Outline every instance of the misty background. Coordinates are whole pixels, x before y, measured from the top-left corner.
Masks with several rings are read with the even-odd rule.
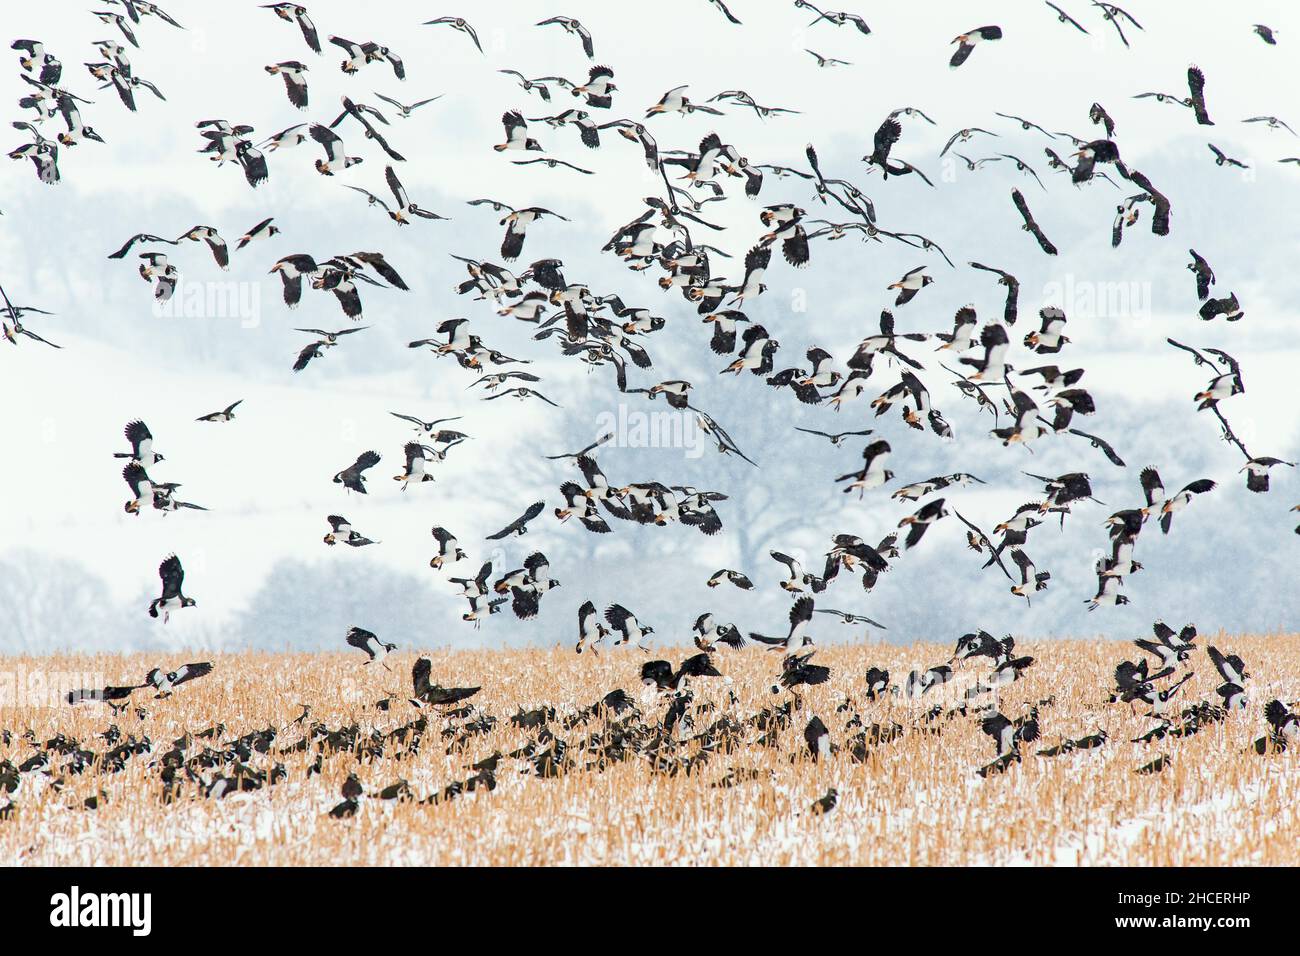
[[[885,623],[870,639],[948,641],[976,627],[1023,636],[1136,636],[1158,618],[1241,632],[1296,628],[1297,475],[1280,466],[1266,496],[1245,491],[1241,455],[1191,399],[1211,375],[1164,339],[1224,349],[1240,360],[1247,390],[1221,407],[1253,455],[1300,458],[1296,256],[1300,202],[1300,138],[1241,120],[1264,113],[1299,122],[1291,41],[1300,42],[1297,13],[1281,1],[1202,11],[1133,0],[1129,49],[1086,3],[1062,4],[1092,32],[1085,37],[1038,3],[931,3],[924,9],[858,4],[873,34],[819,24],[791,3],[733,0],[737,28],[704,0],[669,0],[655,7],[498,2],[470,12],[485,53],[460,32],[419,23],[450,12],[420,3],[310,3],[325,54],[310,52],[296,27],[252,3],[164,5],[186,30],[146,17],[127,56],[167,99],[137,89],[134,115],[86,73],[97,40],[121,37],[75,2],[8,9],[4,39],[37,38],[65,64],[61,85],[93,102],[81,114],[108,141],[60,148],[61,184],[39,184],[28,161],[0,163],[0,280],[12,301],[57,312],[27,323],[63,349],[0,342],[0,653],[198,648],[338,649],[354,623],[404,647],[574,643],[578,605],[624,603],[666,643],[688,642],[692,620],[706,609],[748,631],[783,632],[788,604],[774,547],[819,570],[832,534],[851,531],[874,543],[917,507],[888,497],[901,484],[965,470],[988,482],[947,492],[947,502],[988,531],[1042,489],[1026,475],[1088,471],[1098,500],[1035,530],[1025,548],[1052,583],[1028,605],[965,547],[965,526],[950,516],[893,565],[869,595],[845,575],[816,601]],[[971,302],[984,322],[1000,318],[1005,291],[968,259],[1010,270],[1023,284],[1010,362],[1083,368],[1099,412],[1073,424],[1110,441],[1130,467],[1117,469],[1085,441],[1066,434],[1007,449],[987,435],[993,421],[958,393],[927,344],[908,346],[957,440],[909,430],[894,411],[876,419],[866,403],[898,378],[880,361],[864,398],[840,411],[803,405],[748,373],[724,376],[694,307],[599,249],[663,184],[645,168],[640,148],[606,130],[599,150],[584,149],[575,130],[529,124],[549,154],[595,172],[517,166],[493,151],[506,109],[541,118],[582,103],[559,88],[547,104],[497,69],[583,80],[592,63],[611,65],[619,90],[599,121],[642,117],[667,89],[687,82],[694,102],[734,88],[800,114],[761,119],[747,108],[648,120],[661,150],[692,149],[712,130],[754,162],[805,167],[804,146],[815,144],[824,173],[850,179],[873,199],[881,228],[926,234],[954,260],[893,242],[815,241],[805,270],[773,257],[765,293],[745,310],[782,342],[775,366],[805,365],[803,351],[816,344],[844,362],[889,306],[901,331],[950,331],[955,309]],[[601,537],[551,516],[573,463],[544,460],[594,441],[606,417],[667,410],[615,388],[612,370],[561,359],[555,340],[533,341],[533,328],[453,290],[467,274],[453,254],[501,263],[499,214],[465,201],[481,197],[553,209],[572,220],[534,223],[515,271],[544,256],[563,259],[566,278],[666,317],[666,328],[642,339],[655,368],[628,372],[635,386],[680,377],[758,466],[688,447],[638,448],[623,434],[597,453],[612,484],[654,480],[723,492],[721,535],[615,521]],[[344,183],[384,195],[384,154],[349,119],[338,130],[362,164],[329,178],[316,174],[316,143],[268,154],[270,182],[251,190],[238,167],[208,161],[194,122],[218,117],[255,126],[255,142],[296,123],[334,120],[342,94],[384,108],[399,175],[414,201],[451,219],[398,227]],[[1172,235],[1151,235],[1148,211],[1112,250],[1110,222],[1131,184],[1073,186],[1042,157],[1071,145],[993,115],[1000,110],[1088,140],[1103,135],[1086,116],[1094,100],[1112,113],[1122,154],[1172,200]],[[363,249],[383,252],[412,291],[361,286],[365,328],[298,374],[290,370],[307,328],[348,328],[334,296],[307,289],[298,310],[286,308],[272,264],[292,252],[324,258]],[[1137,472],[1153,463],[1171,493],[1197,477],[1221,483],[1177,516],[1170,536],[1149,524],[1137,543],[1144,570],[1124,581],[1132,605],[1087,612],[1108,513],[1143,503]],[[137,231],[175,237],[199,223],[214,225],[233,247],[227,274],[200,242],[163,247],[189,284],[240,283],[237,308],[159,316],[135,256],[105,258]],[[562,406],[483,399],[472,372],[407,344],[450,317],[466,317],[488,345],[530,361],[542,392]],[[473,628],[448,576],[470,576],[490,557],[496,578],[536,550],[544,551],[559,582],[532,623],[502,613]],[[789,200],[834,221],[803,179],[767,177],[756,202],[735,182],[700,214],[727,230],[692,234],[733,254],[713,269],[738,282],[764,206]],[[143,418],[167,460],[149,471],[210,512],[123,514],[122,426]],[[473,437],[432,468],[437,480],[401,492],[394,481],[411,428],[388,412],[448,417]],[[870,427],[892,443],[894,482],[858,500],[832,481],[860,466],[861,441],[835,448],[793,426],[834,431]],[[895,152],[936,183],[870,174],[861,160],[886,114],[905,105],[923,109],[938,125],[907,117]],[[162,557],[175,551],[186,566],[185,592],[199,602],[164,625],[146,616]],[[1216,269],[1215,296],[1236,292],[1247,315],[1236,324],[1199,320],[1189,246]],[[404,83],[382,62],[345,77],[329,34],[387,44],[405,59]],[[1034,356],[1019,345],[1046,304],[1065,308],[1072,343],[1058,356]],[[1149,89],[1185,95],[1188,64],[1204,68],[1213,127],[1196,127],[1189,109],[1132,97]],[[954,147],[972,158],[1014,153],[1037,170],[1045,189],[1006,160],[972,171],[940,151],[953,131],[974,125],[999,133]],[[292,58],[308,63],[309,110],[298,112],[263,66]],[[346,494],[330,477],[370,447],[383,454],[364,496]],[[951,37],[987,22],[1006,32],[950,71]],[[1008,194],[1017,186],[1061,254],[1049,259],[1023,231]],[[454,531],[471,560],[433,571],[432,525]],[[326,548],[327,514],[343,514],[378,546]],[[888,284],[922,262],[936,281],[898,309]],[[595,36],[594,61],[561,29],[533,24],[556,13],[579,17]],[[548,507],[521,540],[483,541],[540,498]],[[10,121],[27,91],[13,54],[1,83]],[[239,235],[269,215],[283,233],[234,252]],[[757,590],[704,586],[721,566],[746,571]],[[822,643],[865,635],[820,615],[811,633]],[[407,102],[443,94],[403,121],[373,91]],[[1247,171],[1215,166],[1207,141],[1249,164]],[[194,421],[241,398],[233,423]],[[805,48],[853,63],[819,70]],[[1279,46],[1265,46],[1250,24],[1274,26]],[[6,152],[27,137],[6,127]]]

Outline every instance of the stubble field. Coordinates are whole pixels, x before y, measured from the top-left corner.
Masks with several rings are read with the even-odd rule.
[[[1196,674],[1173,700],[1169,718],[1201,700],[1219,704],[1207,643],[1243,658],[1250,674],[1247,708],[1200,724],[1195,734],[1131,743],[1158,722],[1144,708],[1109,702],[1115,663],[1141,654],[1131,644],[1106,641],[1019,641],[1016,651],[1036,657],[1023,679],[998,691],[997,707],[1012,719],[1037,706],[1041,733],[1003,773],[977,774],[997,753],[975,714],[950,713],[986,666],[975,660],[957,665],[957,679],[916,702],[892,695],[868,701],[864,678],[868,666],[887,667],[898,683],[912,670],[948,661],[952,646],[863,644],[820,648],[813,662],[832,668],[828,683],[773,694],[781,656],[755,647],[712,655],[723,677],[690,679],[692,700],[670,734],[661,729],[673,700],[641,686],[639,649],[575,655],[571,648],[432,652],[433,680],[446,687],[482,686],[466,711],[410,704],[412,653],[390,654],[387,665],[362,666],[357,655],[217,655],[213,672],[161,700],[141,689],[120,714],[99,703],[51,706],[30,691],[52,675],[97,675],[109,684],[136,683],[158,660],[138,656],[5,659],[0,696],[0,860],[22,865],[587,864],[831,865],[1104,864],[1300,864],[1300,747],[1259,755],[1252,744],[1267,733],[1264,703],[1300,699],[1300,635],[1230,636],[1204,636],[1188,665]],[[827,726],[835,753],[813,760],[803,734],[814,714]],[[1037,751],[1102,731],[1108,736],[1101,746],[1048,758]],[[351,816],[330,816],[351,773],[364,789]],[[635,705],[619,712],[592,706],[620,687]],[[834,787],[836,808],[822,815],[812,806]],[[675,666],[693,650],[657,650]],[[394,800],[380,794],[403,779],[408,787]],[[472,766],[500,752],[491,773]],[[1163,770],[1137,773],[1163,755]],[[167,668],[202,657],[178,655]]]

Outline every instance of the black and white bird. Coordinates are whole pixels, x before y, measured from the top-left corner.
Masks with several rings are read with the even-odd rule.
[[[123,468],[122,477],[127,482],[133,496],[124,504],[124,512],[138,516],[151,506],[155,499],[154,486],[145,469],[138,461],[132,460]]]
[[[1168,534],[1174,515],[1188,506],[1194,496],[1209,492],[1216,487],[1216,482],[1207,478],[1199,479],[1189,483],[1177,493],[1166,498],[1163,484],[1158,473],[1154,467],[1148,466],[1140,474],[1141,483],[1147,500],[1146,506],[1143,510],[1144,514],[1151,514],[1159,512],[1162,532]]]
[[[323,540],[325,544],[332,546],[338,543],[342,543],[354,547],[361,547],[372,544],[378,543],[356,531],[347,519],[338,515],[328,515],[327,520],[331,527],[331,531],[324,536]]]
[[[46,51],[42,41],[27,39],[16,39],[11,44],[9,48],[23,52],[18,61],[21,68],[28,73],[37,73],[39,82],[47,86],[54,86],[58,84],[62,73],[62,65],[58,59]]]
[[[933,278],[925,273],[925,266],[918,266],[908,272],[900,279],[890,285],[886,288],[900,290],[895,300],[895,306],[900,306],[910,301],[920,290],[934,282]]]
[[[467,553],[460,547],[457,538],[446,529],[440,526],[434,526],[430,532],[438,543],[439,551],[430,561],[430,567],[437,569],[457,562],[468,557]]]
[[[1047,306],[1039,310],[1041,325],[1038,331],[1028,333],[1024,340],[1024,345],[1039,354],[1056,354],[1071,340],[1062,333],[1067,320],[1065,312],[1057,306]]]
[[[161,595],[150,602],[148,609],[149,617],[157,619],[161,610],[164,623],[168,621],[171,610],[178,610],[196,605],[196,600],[182,594],[184,574],[180,559],[174,554],[164,559],[159,566],[158,571],[162,584]]]
[[[387,203],[367,190],[354,186],[346,187],[362,193],[368,197],[369,204],[381,206],[394,221],[400,225],[410,224],[410,216],[417,216],[422,218],[438,220],[448,218],[422,208],[410,200],[404,187],[397,176],[393,166],[389,165],[385,170],[385,179],[394,199],[394,204],[391,208]]]
[[[421,701],[438,706],[458,703],[471,697],[479,692],[480,687],[446,688],[431,681],[432,663],[428,657],[420,657],[412,667],[412,679],[414,696]]]
[[[365,484],[365,477],[364,472],[378,464],[382,457],[377,452],[370,450],[359,455],[353,464],[335,474],[332,479],[334,483],[342,484],[347,489],[362,494],[368,493]]]
[[[1036,221],[1022,193],[1017,189],[1013,189],[1011,194],[1013,202],[1023,220],[1022,228],[1033,235],[1041,248],[1046,254],[1056,256],[1058,251],[1054,244],[1048,239]]]
[[[993,738],[996,745],[998,757],[1003,757],[1016,751],[1021,742],[1029,743],[1039,739],[1039,725],[1036,712],[1031,711],[1029,715],[1011,720],[999,711],[981,721],[981,731]]]
[[[400,482],[402,491],[406,491],[411,483],[418,484],[434,481],[434,476],[426,470],[427,454],[432,453],[437,454],[436,450],[416,441],[405,443],[403,449],[405,464],[402,474],[394,476],[394,480]]]
[[[346,643],[367,653],[368,659],[365,664],[372,663],[378,659],[383,665],[383,658],[396,649],[397,644],[382,642],[373,632],[357,626],[351,626],[346,635]]]
[[[1021,576],[1021,583],[1011,585],[1011,593],[1025,598],[1029,603],[1031,590],[1035,592],[1045,590],[1051,577],[1050,572],[1038,572],[1033,562],[1025,552],[1019,547],[1011,547],[1010,556],[1019,569]]]
[[[1231,293],[1227,296],[1220,298],[1210,298],[1203,303],[1198,311],[1199,317],[1205,321],[1210,321],[1221,315],[1229,322],[1239,321],[1245,314],[1235,293]]]
[[[789,612],[789,628],[786,637],[773,637],[751,632],[748,637],[754,641],[768,645],[770,650],[780,651],[787,655],[797,654],[805,647],[814,644],[812,637],[806,632],[814,611],[814,598],[804,595],[796,599]]]
[[[838,66],[851,66],[853,62],[819,53],[811,49],[805,49],[816,61],[818,68],[830,68]]]
[[[343,140],[330,128],[319,123],[313,123],[309,128],[309,136],[325,149],[325,159],[316,159],[315,164],[317,171],[323,175],[332,176],[337,171],[345,170],[363,162],[363,157],[347,155]]]
[[[1247,163],[1227,155],[1218,147],[1212,143],[1208,143],[1207,146],[1214,156],[1216,165],[1234,167],[1244,169],[1250,168]]]
[[[164,461],[164,457],[153,449],[153,437],[145,423],[139,419],[125,425],[124,433],[127,440],[132,445],[132,450],[128,453],[114,453],[114,458],[126,458],[133,464],[137,464],[144,468],[150,467],[156,463]]]
[[[545,502],[539,501],[529,506],[520,517],[516,519],[497,532],[486,536],[487,540],[498,540],[513,536],[520,536],[527,533],[527,524],[541,514],[545,507]]]
[[[1199,125],[1214,125],[1213,121],[1209,118],[1204,95],[1205,79],[1203,71],[1198,67],[1193,65],[1187,69],[1187,79],[1190,95],[1185,104],[1193,109],[1196,120]]]
[[[310,48],[317,54],[322,54],[322,49],[316,28],[308,16],[307,7],[287,1],[273,4],[262,5],[262,9],[270,9],[281,19],[290,22],[296,23],[300,29],[303,37]]]
[[[196,419],[196,421],[205,422],[229,422],[235,418],[234,409],[239,405],[243,403],[241,399],[225,407],[223,410],[207,414]]]
[[[883,466],[891,454],[891,445],[885,440],[879,439],[866,445],[862,452],[864,463],[860,471],[840,476],[835,480],[850,482],[842,489],[846,494],[856,489],[861,497],[865,492],[882,486],[894,477],[894,473]]]
[[[405,119],[409,118],[414,110],[422,106],[436,101],[442,98],[443,94],[436,96],[419,100],[410,104],[405,104],[395,99],[376,92],[376,97],[393,107],[399,117]]]
[[[1005,360],[1011,344],[1006,329],[1001,323],[989,323],[981,330],[980,343],[984,350],[983,357],[961,357],[959,362],[976,370],[966,378],[971,381],[1002,382],[1011,366]]]
[[[1246,472],[1246,481],[1248,490],[1258,493],[1265,493],[1269,490],[1270,484],[1269,469],[1279,466],[1297,467],[1296,463],[1269,456],[1250,458],[1240,471]]]
[[[459,32],[463,33],[470,38],[480,53],[484,52],[477,33],[471,24],[462,18],[453,16],[443,16],[430,21],[425,21],[423,25],[446,25]]]
[[[142,686],[152,686],[157,692],[156,696],[160,698],[169,696],[175,688],[182,684],[206,675],[212,672],[214,665],[210,662],[194,662],[184,664],[173,671],[165,672],[158,668],[151,669],[146,675],[145,682]]]
[[[1152,627],[1156,640],[1135,639],[1133,643],[1141,649],[1153,655],[1158,661],[1162,671],[1186,662],[1195,648],[1193,642],[1197,635],[1195,625],[1187,625],[1179,632],[1175,632],[1161,621],[1157,621]]]
[[[831,608],[814,608],[815,613],[822,613],[835,615],[845,624],[849,625],[860,624],[865,624],[882,629],[887,629],[884,625],[866,616]]]
[[[658,102],[647,110],[644,118],[648,119],[659,114],[674,113],[685,116],[695,112],[701,112],[716,115],[722,115],[721,110],[702,104],[695,103],[686,96],[685,91],[689,88],[689,84],[669,89]]]
[[[1196,281],[1197,299],[1204,300],[1208,299],[1210,287],[1216,282],[1214,272],[1206,260],[1193,249],[1188,250],[1193,260],[1186,267],[1195,274]]]
[[[949,62],[949,66],[954,69],[962,65],[969,57],[978,43],[999,40],[1003,38],[1003,32],[1000,26],[992,25],[977,28],[957,36],[950,42],[958,44],[958,48],[953,54]]]
[[[622,605],[615,603],[607,607],[604,615],[605,619],[612,629],[612,633],[619,634],[614,644],[634,644],[644,650],[643,639],[654,632],[654,628],[649,625],[642,624],[632,612]]]
[[[228,269],[229,263],[229,252],[227,244],[214,227],[205,225],[197,225],[179,237],[176,242],[187,241],[204,242],[209,248],[217,265],[224,270]]]
[[[578,613],[578,623],[579,637],[576,647],[576,653],[581,654],[585,649],[590,648],[593,654],[599,653],[595,649],[603,643],[610,633],[609,629],[600,622],[599,613],[592,601],[587,600],[580,607]]]
[[[1018,279],[1006,271],[972,261],[967,264],[978,270],[992,273],[998,276],[998,283],[1007,289],[1007,294],[1004,306],[1004,314],[1003,321],[1008,325],[1014,325],[1018,317],[1018,297],[1020,284]]]
[[[292,105],[300,109],[306,109],[308,105],[308,88],[306,79],[304,75],[308,71],[308,67],[300,61],[292,60],[268,65],[263,68],[270,75],[278,75],[283,78],[288,98]]]
[[[1271,729],[1271,735],[1275,747],[1279,745],[1283,748],[1288,745],[1300,743],[1300,716],[1293,712],[1279,700],[1274,698],[1265,705],[1265,717]]]
[[[829,667],[810,663],[810,659],[815,655],[815,649],[804,653],[788,654],[782,659],[782,671],[777,683],[770,688],[774,695],[784,688],[793,692],[797,687],[818,685],[828,682],[831,672]]]
[[[155,301],[166,302],[172,297],[180,278],[180,273],[177,267],[169,261],[165,253],[147,252],[140,255],[142,261],[138,272],[145,281],[155,281],[154,290]]]
[[[500,250],[502,257],[507,261],[514,261],[522,252],[527,230],[531,224],[546,216],[550,216],[566,222],[570,221],[567,217],[540,207],[529,207],[510,211],[498,224],[507,227]]]
[[[502,115],[502,122],[505,132],[505,142],[493,146],[494,151],[501,152],[509,150],[526,151],[540,151],[544,148],[536,139],[528,135],[527,121],[519,111],[508,111]]]
[[[1130,604],[1129,598],[1120,592],[1121,580],[1118,576],[1099,574],[1098,579],[1098,592],[1094,597],[1085,601],[1090,611],[1100,606],[1113,606]]]
[[[807,26],[811,27],[821,23],[825,23],[835,26],[843,26],[851,24],[863,35],[870,35],[871,31],[864,18],[857,14],[840,11],[822,11],[806,0],[795,0],[795,8],[807,8],[818,16]]]
[[[769,554],[775,561],[786,566],[787,575],[780,583],[781,587],[788,592],[799,593],[808,588],[818,593],[825,588],[825,582],[809,572],[805,572],[802,565],[797,559],[773,549]]]
[[[908,533],[904,545],[904,550],[909,550],[919,544],[928,527],[949,514],[944,498],[937,498],[925,504],[913,514],[905,517],[899,523],[898,528],[908,527]]]
[[[553,16],[538,22],[536,26],[556,25],[561,26],[565,32],[578,38],[582,45],[584,52],[588,58],[594,58],[594,46],[592,36],[585,26],[577,19],[565,16]]]
[[[1057,14],[1057,21],[1063,24],[1069,24],[1073,26],[1079,31],[1085,34],[1090,32],[1067,13],[1059,6],[1049,1],[1045,4]]]
[[[589,68],[587,81],[580,84],[569,84],[571,94],[575,97],[585,97],[586,106],[601,109],[609,109],[612,105],[612,95],[618,88],[614,81],[614,71],[608,66],[599,65]]]

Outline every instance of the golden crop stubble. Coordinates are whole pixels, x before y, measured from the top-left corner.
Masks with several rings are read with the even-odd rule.
[[[133,699],[149,713],[111,715],[101,706],[0,706],[0,726],[16,734],[0,755],[18,764],[35,751],[20,735],[30,729],[41,742],[63,733],[99,754],[108,746],[94,735],[115,723],[123,736],[149,737],[155,748],[111,774],[99,766],[37,786],[24,779],[11,818],[0,821],[0,858],[34,864],[502,864],[914,864],[1049,863],[1187,865],[1227,860],[1275,865],[1300,863],[1300,807],[1294,799],[1300,753],[1257,756],[1248,745],[1266,731],[1261,709],[1268,698],[1300,699],[1300,636],[1218,636],[1200,638],[1243,656],[1252,675],[1249,708],[1188,738],[1131,744],[1153,722],[1122,704],[1105,704],[1116,662],[1140,654],[1131,644],[1105,641],[1020,641],[1017,650],[1037,658],[1026,678],[1002,690],[999,706],[1011,717],[1041,701],[1042,740],[1022,746],[1023,762],[985,780],[973,772],[994,757],[993,745],[972,717],[935,722],[939,733],[919,732],[918,711],[899,700],[865,701],[863,676],[870,665],[887,667],[898,682],[912,669],[948,660],[949,645],[821,647],[814,661],[833,668],[828,684],[801,690],[801,705],[773,748],[750,742],[730,753],[717,753],[690,774],[657,774],[640,758],[542,780],[503,760],[495,788],[428,806],[418,801],[471,774],[470,764],[498,750],[506,754],[532,738],[508,719],[521,708],[555,707],[553,731],[571,745],[603,727],[600,720],[566,731],[562,718],[620,686],[637,699],[649,723],[661,721],[666,703],[641,700],[640,652],[620,650],[577,656],[571,648],[429,652],[436,681],[446,686],[483,686],[473,703],[497,717],[497,725],[449,755],[436,714],[419,754],[362,760],[348,750],[323,758],[320,774],[308,775],[315,751],[279,753],[298,738],[300,703],[311,707],[307,721],[385,732],[421,715],[406,703],[415,653],[396,653],[382,666],[362,666],[355,654],[218,654],[213,672],[160,701],[141,691]],[[248,761],[258,770],[284,763],[285,782],[212,801],[188,785],[176,802],[165,804],[155,762],[177,737],[221,723],[225,729],[211,747],[268,726],[281,729],[270,754]],[[770,692],[780,656],[749,648],[714,655],[727,678],[694,680],[696,699],[726,709],[728,690],[737,693],[743,715],[790,699]],[[109,683],[136,682],[157,660],[141,656],[8,659],[7,668],[101,673]],[[902,738],[871,748],[864,763],[850,756],[852,735],[895,720],[910,729]],[[1201,649],[1178,707],[1214,697],[1217,675]],[[817,763],[806,757],[802,728],[814,713],[824,721],[839,752]],[[1101,730],[1110,735],[1104,748],[1053,758],[1037,757],[1036,750]],[[356,773],[367,793],[355,818],[329,818],[348,773]],[[407,779],[416,801],[382,801],[378,791]],[[825,818],[810,813],[811,804],[834,786],[840,804]],[[1134,771],[1163,753],[1171,759],[1163,773],[1140,777]],[[755,776],[732,787],[713,786],[735,771]],[[660,653],[675,663],[691,651],[672,647]],[[397,699],[387,713],[372,704],[390,693]],[[81,809],[89,796],[101,796],[98,810]],[[697,716],[697,732],[718,714]],[[845,729],[855,710],[864,726]]]

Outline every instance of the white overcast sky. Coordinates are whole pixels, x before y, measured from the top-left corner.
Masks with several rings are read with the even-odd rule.
[[[804,145],[815,143],[826,173],[850,178],[874,198],[882,227],[928,234],[957,262],[894,244],[817,243],[806,271],[773,261],[767,296],[752,310],[784,344],[777,367],[799,364],[808,345],[827,346],[842,363],[893,297],[884,286],[924,261],[937,281],[895,314],[906,331],[947,330],[956,307],[974,302],[983,320],[1000,316],[1003,290],[963,264],[972,258],[1013,271],[1023,283],[1015,363],[1084,365],[1100,412],[1079,426],[1113,440],[1132,468],[1114,469],[1084,443],[1055,439],[1030,456],[987,439],[986,426],[927,362],[926,380],[960,436],[951,447],[882,419],[900,482],[958,469],[994,475],[994,483],[949,498],[989,527],[1036,491],[1019,472],[1090,471],[1102,501],[1030,541],[1030,553],[1054,574],[1051,590],[1028,610],[961,548],[961,528],[950,519],[866,599],[850,586],[825,598],[832,606],[890,610],[892,639],[942,638],[976,625],[1028,634],[1129,633],[1196,606],[1218,626],[1295,626],[1294,560],[1265,561],[1294,551],[1298,476],[1280,468],[1269,496],[1248,496],[1237,473],[1242,460],[1189,398],[1209,377],[1163,338],[1226,349],[1242,361],[1248,391],[1223,407],[1254,454],[1299,457],[1295,262],[1300,168],[1276,160],[1300,154],[1300,138],[1240,120],[1270,113],[1300,128],[1295,79],[1300,17],[1289,2],[1189,6],[1133,0],[1129,49],[1083,0],[1061,3],[1092,32],[1085,37],[1030,0],[852,5],[874,32],[809,24],[811,14],[775,0],[733,0],[737,28],[704,0],[651,4],[497,2],[457,7],[408,2],[309,4],[326,52],[313,55],[296,28],[250,2],[163,4],[186,30],[146,18],[129,53],[135,73],[159,86],[166,103],[140,88],[133,115],[86,73],[96,39],[121,38],[78,3],[10,5],[3,38],[36,37],[64,62],[63,86],[92,101],[82,115],[108,141],[60,149],[61,185],[41,186],[27,161],[0,163],[0,279],[12,300],[58,313],[30,324],[64,348],[0,344],[0,430],[8,466],[0,470],[0,561],[44,553],[81,562],[123,603],[157,588],[156,563],[171,550],[183,555],[202,614],[171,624],[208,640],[242,612],[277,561],[357,562],[423,576],[454,629],[461,606],[428,563],[432,523],[453,528],[477,560],[488,552],[480,538],[542,496],[553,506],[567,467],[532,460],[586,444],[600,412],[618,408],[611,376],[557,360],[554,342],[532,343],[526,327],[450,291],[465,274],[449,253],[499,261],[497,216],[463,202],[480,196],[555,209],[574,221],[537,224],[520,260],[562,257],[569,278],[669,317],[668,329],[645,341],[657,364],[642,385],[692,371],[701,407],[734,409],[726,425],[757,460],[813,455],[804,482],[822,489],[859,459],[793,438],[786,423],[860,428],[866,412],[809,411],[750,376],[721,379],[694,310],[598,251],[658,188],[635,146],[609,133],[600,151],[585,150],[573,130],[531,129],[551,154],[597,172],[515,166],[493,151],[507,108],[541,117],[576,104],[563,90],[547,105],[496,69],[583,78],[591,62],[613,66],[619,89],[605,119],[642,116],[666,89],[688,82],[694,101],[731,88],[801,113],[762,121],[745,109],[650,121],[661,149],[691,149],[712,129],[754,161],[803,166]],[[569,639],[575,607],[588,596],[661,602],[664,636],[681,639],[694,615],[719,602],[746,628],[773,630],[785,613],[773,566],[745,567],[765,588],[755,599],[710,593],[702,580],[737,554],[684,528],[616,530],[601,560],[546,515],[537,530],[565,589],[548,599],[529,639]],[[218,117],[255,126],[257,139],[299,122],[334,120],[341,95],[378,105],[374,90],[405,101],[444,96],[382,131],[408,161],[397,168],[414,200],[453,219],[398,229],[343,183],[383,193],[384,155],[346,122],[339,132],[365,163],[330,179],[314,172],[315,143],[270,156],[270,182],[252,191],[237,169],[199,157],[195,121]],[[226,275],[196,243],[172,251],[186,280],[258,283],[257,320],[158,318],[135,261],[104,258],[136,231],[176,236],[197,223],[214,224],[228,240],[272,214],[284,234],[235,255]],[[1138,503],[1137,470],[1156,463],[1172,487],[1206,474],[1223,486],[1180,518],[1167,541],[1148,528],[1146,574],[1130,583],[1136,607],[1082,614],[1106,513]],[[1117,251],[1108,243],[1115,203],[1137,189],[1077,188],[1047,169],[1042,147],[1070,148],[994,116],[996,110],[1086,138],[1102,135],[1086,118],[1094,100],[1114,115],[1121,152],[1173,200],[1173,235],[1152,237],[1147,213]],[[362,289],[368,329],[298,376],[289,367],[306,338],[294,326],[347,327],[332,297],[308,291],[300,310],[288,312],[269,266],[293,251],[325,257],[361,249],[384,251],[414,291]],[[533,359],[544,391],[566,408],[479,402],[461,368],[403,346],[452,316],[466,316],[491,346]],[[133,518],[122,514],[121,427],[140,416],[169,460],[155,471],[212,512]],[[459,416],[473,439],[425,487],[400,495],[393,481],[409,431],[387,411]],[[739,493],[765,470],[607,449],[600,461],[615,482],[658,478]],[[735,189],[705,215],[729,228],[715,241],[739,257],[717,269],[739,279],[739,258],[760,234],[757,206],[786,200],[815,205],[803,181],[768,179],[757,205]],[[907,511],[880,492],[762,546],[818,554],[836,530],[879,537]],[[894,154],[919,166],[938,186],[868,175],[860,159],[890,109],[921,107],[938,126],[910,118]],[[1248,315],[1237,325],[1200,323],[1186,251],[1192,246],[1217,269],[1217,295],[1237,292]],[[958,147],[972,158],[1014,152],[1038,170],[1046,191],[1005,163],[954,171],[937,156],[951,132],[975,125],[1003,135]],[[1040,360],[1018,348],[1037,308],[1051,302],[1067,309],[1074,346]],[[347,78],[329,34],[384,43],[405,59],[405,83],[379,63]],[[1196,127],[1189,110],[1132,97],[1147,90],[1184,94],[1189,63],[1204,68],[1213,127]],[[381,451],[368,500],[349,498],[328,479],[361,450]],[[327,513],[342,513],[383,545],[347,555],[321,545]],[[293,58],[307,62],[311,107],[300,114],[264,65]],[[1022,231],[1007,194],[1017,185],[1063,254],[1049,260]],[[655,596],[627,562],[660,549],[673,575],[694,583]],[[946,66],[955,34],[993,22],[1006,32],[954,71]],[[1096,314],[1086,296],[1114,288],[1131,289],[1141,307],[1125,315]],[[563,30],[532,25],[557,13],[579,17],[595,36],[595,61]],[[465,35],[421,21],[458,13],[476,25],[486,56]],[[0,86],[12,120],[25,87],[10,55]],[[239,419],[224,426],[193,420],[242,397]],[[1251,165],[1248,175],[1214,166],[1207,141]],[[803,486],[782,481],[782,507],[798,515]],[[819,71],[804,48],[853,62]],[[1258,21],[1277,29],[1279,46],[1266,46],[1250,29]],[[483,637],[457,629],[427,641],[460,643]],[[878,370],[871,395],[896,380]],[[790,311],[794,294],[807,296],[807,312]],[[26,136],[6,127],[6,152]]]

